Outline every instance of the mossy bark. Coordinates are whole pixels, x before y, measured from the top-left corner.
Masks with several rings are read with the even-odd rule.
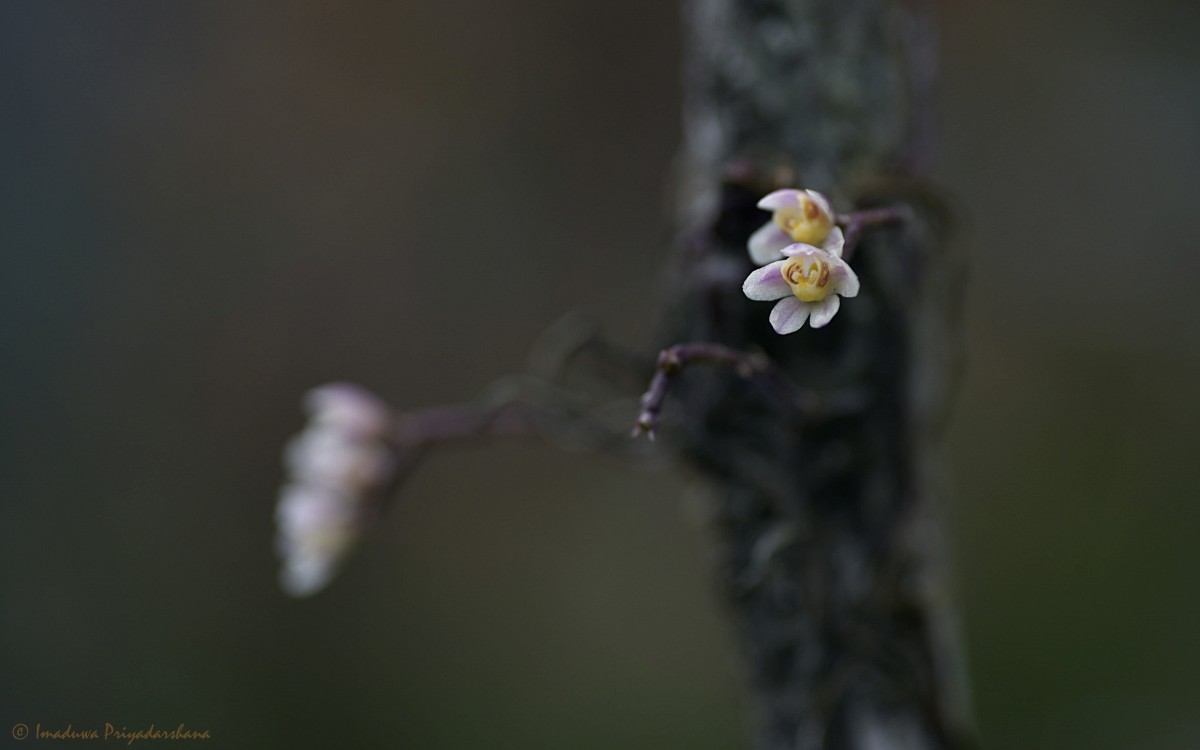
[[[954,327],[961,276],[958,259],[946,249],[944,220],[919,178],[929,153],[933,34],[924,8],[886,0],[689,0],[684,7],[688,46],[685,74],[685,146],[672,341],[713,341],[746,350],[762,349],[807,393],[803,406],[780,402],[758,383],[718,369],[694,368],[681,376],[671,405],[688,458],[717,488],[723,588],[738,619],[760,727],[758,747],[846,750],[917,750],[968,747],[966,698],[947,600],[940,581],[939,538],[931,511],[943,501],[938,436],[956,358]],[[750,268],[745,241],[769,216],[754,205],[767,190],[797,185],[826,192],[841,210],[905,201],[915,209],[915,222],[867,231],[853,259],[863,287],[827,328],[778,337],[766,321],[771,304],[748,301],[739,288]]]

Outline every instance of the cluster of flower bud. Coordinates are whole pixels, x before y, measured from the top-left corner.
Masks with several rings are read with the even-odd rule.
[[[391,411],[381,400],[355,384],[330,384],[316,388],[307,395],[304,403],[310,419],[305,429],[290,442],[285,451],[285,465],[288,474],[277,508],[277,549],[282,561],[280,584],[292,596],[308,596],[322,589],[331,580],[344,556],[352,548],[369,518],[377,512],[381,497],[394,477],[397,459],[393,442],[394,418]]]

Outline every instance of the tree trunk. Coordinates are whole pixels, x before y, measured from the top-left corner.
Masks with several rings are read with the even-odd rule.
[[[914,180],[928,154],[933,38],[923,10],[889,0],[691,0],[685,4],[689,53],[685,73],[685,153],[672,341],[711,341],[746,350],[763,349],[806,394],[803,407],[781,402],[754,380],[714,368],[689,368],[679,379],[674,402],[688,459],[718,487],[723,589],[739,622],[759,723],[759,747],[766,749],[909,750],[968,746],[965,691],[947,605],[938,580],[937,538],[930,511],[942,487],[937,438],[956,355],[953,332],[960,272],[958,260],[946,252],[940,216]],[[739,287],[750,269],[746,238],[770,216],[754,207],[757,200],[776,187],[804,187],[824,191],[841,210],[902,201],[914,207],[918,219],[902,227],[867,230],[852,262],[863,285],[828,327],[779,337],[766,322],[770,305],[746,300]]]

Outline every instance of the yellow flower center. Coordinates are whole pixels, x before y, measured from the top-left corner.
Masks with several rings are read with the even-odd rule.
[[[824,209],[808,196],[800,196],[796,205],[784,207],[776,210],[773,217],[774,222],[789,235],[794,242],[802,242],[807,244],[820,245],[828,237],[833,225],[832,217]]]
[[[831,266],[828,261],[811,253],[807,253],[794,256],[786,260],[781,268],[782,275],[795,297],[806,302],[815,302],[823,300],[831,293],[830,283]]]

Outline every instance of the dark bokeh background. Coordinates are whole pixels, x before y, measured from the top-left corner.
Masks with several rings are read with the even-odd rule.
[[[222,747],[748,748],[735,646],[711,584],[712,559],[683,476],[523,443],[437,455],[408,486],[401,503],[327,593],[300,603],[278,593],[270,540],[281,443],[300,426],[298,396],[331,378],[361,381],[401,408],[464,399],[500,373],[522,369],[530,343],[567,309],[590,310],[614,337],[644,348],[657,308],[672,163],[679,136],[679,26],[674,3],[507,3],[358,5],[203,3],[7,3],[0,12],[0,448],[0,747],[13,723],[208,726]],[[1198,22],[1184,2],[1017,2],[943,5],[942,143],[935,177],[961,202],[973,273],[966,324],[970,361],[950,438],[957,496],[945,513],[984,749],[1200,747],[1200,637],[1195,540],[1200,528],[1200,296],[1196,295],[1200,119]]]

